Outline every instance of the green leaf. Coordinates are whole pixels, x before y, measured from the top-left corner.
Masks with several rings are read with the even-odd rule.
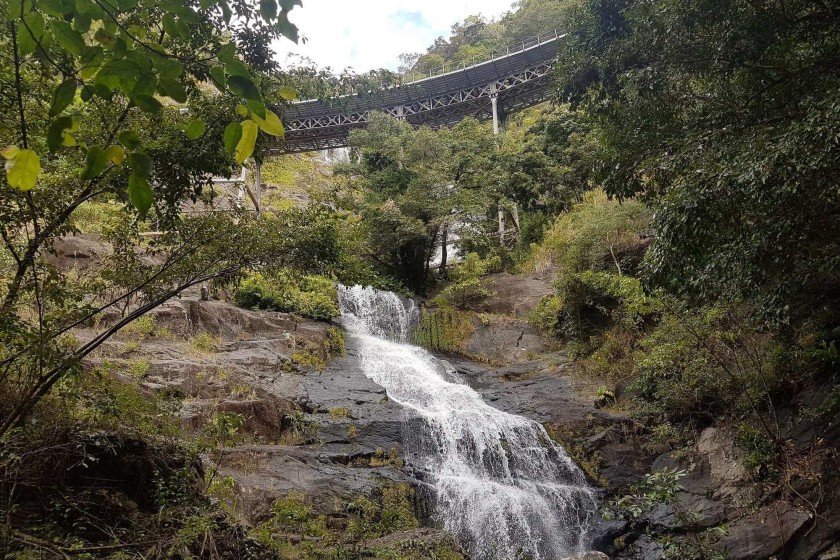
[[[10,20],[16,20],[21,18],[22,14],[24,15],[28,13],[32,10],[33,2],[32,0],[8,0],[8,15]]]
[[[236,46],[232,43],[227,43],[218,50],[216,55],[218,60],[224,64],[236,58]]]
[[[195,140],[199,138],[204,134],[206,130],[206,126],[203,120],[197,118],[190,121],[187,125],[185,129],[187,135],[191,140]]]
[[[58,18],[63,18],[66,13],[69,10],[62,0],[39,0],[38,4],[38,8],[46,14]]]
[[[232,11],[227,1],[225,0],[221,0],[219,3],[223,13],[223,18],[226,23],[230,24],[232,17]]]
[[[18,26],[18,43],[19,51],[22,56],[33,53],[37,48],[38,45],[42,40],[45,30],[45,21],[42,15],[37,12],[31,12],[25,16]]]
[[[69,53],[75,56],[82,56],[85,46],[84,40],[81,34],[72,28],[68,22],[60,20],[53,20],[50,23],[55,38],[61,47]]]
[[[231,75],[241,76],[246,78],[250,78],[250,73],[247,67],[243,62],[235,58],[225,63],[225,70]]]
[[[277,14],[277,0],[260,0],[260,12],[263,18],[267,22],[269,22],[275,18]]]
[[[290,11],[296,6],[303,7],[302,0],[280,0],[280,6],[283,11]]]
[[[163,105],[156,98],[150,95],[142,94],[133,98],[133,102],[144,112],[151,113],[156,113],[162,111]]]
[[[243,133],[242,124],[235,122],[227,126],[224,132],[224,143],[227,150],[231,155],[234,155]]]
[[[92,17],[88,14],[76,13],[74,15],[72,25],[75,30],[83,34],[88,32],[92,24]]]
[[[127,193],[132,206],[140,213],[141,218],[144,218],[154,202],[154,199],[151,187],[146,177],[132,173],[129,178]]]
[[[261,119],[257,114],[252,114],[252,118],[259,126],[263,131],[270,135],[282,138],[284,137],[284,127],[278,116],[273,112],[269,110],[266,110],[266,119]]]
[[[252,120],[247,120],[242,123],[242,135],[235,149],[234,158],[238,164],[242,164],[252,155],[254,151],[259,128],[256,122]]]
[[[278,91],[278,94],[284,99],[288,101],[293,101],[298,99],[299,95],[296,89],[292,87],[288,86],[281,86]]]
[[[35,187],[36,183],[41,171],[40,161],[38,156],[32,149],[20,149],[15,147],[11,147],[3,151],[3,156],[7,158],[5,166],[7,182],[12,187],[22,191],[28,191]]]
[[[52,117],[57,115],[64,111],[74,100],[76,92],[76,84],[75,80],[71,78],[66,80],[59,85],[54,92],[51,106],[49,114]]]
[[[130,97],[134,98],[140,95],[147,95],[151,96],[155,94],[155,90],[158,86],[158,80],[156,76],[150,73],[144,73],[139,75],[136,81],[136,84],[132,90]]]
[[[299,41],[299,32],[297,27],[288,20],[288,11],[283,11],[278,15],[278,20],[274,27],[277,31],[297,44]]]
[[[160,55],[155,55],[152,60],[154,66],[157,70],[160,77],[168,79],[178,79],[183,74],[184,68],[182,64],[176,60]]]
[[[112,33],[108,31],[104,27],[100,27],[96,32],[93,38],[107,48],[112,49],[116,46],[117,42],[116,36]]]
[[[256,100],[260,99],[260,93],[258,89],[250,79],[242,76],[235,75],[228,78],[228,87],[237,95],[242,98],[247,99]]]
[[[249,112],[248,107],[243,104],[239,104],[238,106],[237,104],[236,111],[237,115],[243,118],[247,118],[249,114]]]
[[[73,127],[73,119],[68,116],[57,118],[49,127],[47,133],[47,141],[49,150],[52,152],[56,151],[65,144],[65,131]]]
[[[108,160],[112,163],[116,165],[122,165],[126,157],[125,149],[121,146],[117,145],[111,145],[105,150],[105,154]]]
[[[94,146],[89,149],[86,155],[85,169],[82,175],[83,179],[90,180],[100,175],[107,165],[109,161],[106,151],[99,147]]]
[[[134,173],[142,177],[147,178],[151,175],[152,163],[150,156],[141,152],[135,152],[128,155],[128,163]]]
[[[166,78],[162,78],[159,85],[163,94],[179,103],[185,103],[187,100],[187,94],[183,84],[177,80]]]
[[[136,149],[140,144],[140,140],[139,136],[136,132],[127,130],[122,132],[117,136],[118,140],[122,145],[130,150]]]
[[[100,68],[104,60],[104,53],[100,47],[94,47],[84,57],[82,65],[80,69],[80,77],[84,80],[89,80],[95,75]]]
[[[224,68],[220,66],[212,66],[209,71],[210,76],[217,87],[222,89],[226,87],[226,82]]]
[[[261,101],[249,100],[247,103],[247,109],[252,113],[262,119],[266,118],[267,109],[265,104]],[[243,116],[247,116],[247,114]]]
[[[162,25],[164,30],[171,38],[176,39],[180,38],[180,30],[175,18],[170,14],[165,14],[162,20]]]
[[[236,48],[234,44],[228,43],[221,48],[217,53],[218,60],[222,63],[229,74],[241,76],[247,79],[250,75],[248,69],[236,55]]]

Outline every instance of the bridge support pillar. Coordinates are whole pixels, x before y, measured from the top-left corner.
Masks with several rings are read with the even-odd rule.
[[[498,102],[498,94],[499,93],[495,92],[490,95],[492,107],[493,123],[493,129],[494,135],[498,135],[500,132],[500,118]]]

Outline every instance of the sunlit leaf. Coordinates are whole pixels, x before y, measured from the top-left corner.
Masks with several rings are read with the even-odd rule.
[[[231,155],[234,155],[237,147],[242,136],[243,131],[241,123],[235,122],[227,126],[224,132],[224,143],[227,150]]]
[[[3,150],[3,156],[7,158],[5,165],[7,183],[12,187],[22,191],[28,191],[35,187],[36,183],[41,171],[40,159],[36,153],[30,149],[21,149],[14,147]]]
[[[288,101],[293,101],[298,99],[299,95],[296,89],[292,87],[288,86],[281,86],[278,91],[278,94],[284,99]]]
[[[257,115],[252,115],[252,118],[259,126],[266,133],[280,138],[284,137],[284,127],[278,116],[273,112],[269,110],[266,110],[266,118],[262,119]]]
[[[105,154],[108,160],[112,163],[116,165],[121,165],[124,161],[126,157],[125,149],[121,146],[117,145],[111,145],[106,149]]]
[[[247,120],[242,123],[242,134],[235,151],[234,158],[237,163],[242,164],[252,155],[254,151],[259,128],[258,124],[252,120]]]

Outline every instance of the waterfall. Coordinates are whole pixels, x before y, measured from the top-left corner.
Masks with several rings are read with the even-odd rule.
[[[422,433],[412,434],[412,449],[407,449],[407,462],[431,483],[436,518],[449,531],[456,535],[472,558],[479,560],[556,560],[584,552],[588,543],[587,532],[595,507],[595,498],[582,473],[561,448],[553,443],[543,427],[534,421],[498,410],[485,403],[477,392],[459,380],[452,367],[421,348],[408,344],[411,330],[418,320],[418,310],[413,302],[390,293],[357,286],[339,288],[343,324],[357,344],[362,368],[366,376],[384,388],[391,399],[422,420]]]

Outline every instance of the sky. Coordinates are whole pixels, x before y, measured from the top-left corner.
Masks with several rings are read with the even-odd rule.
[[[479,13],[489,18],[497,17],[510,9],[513,0],[303,0],[303,8],[297,7],[290,13],[290,20],[299,27],[301,34],[307,41],[298,45],[284,39],[275,45],[281,62],[286,62],[288,53],[299,54],[313,60],[320,66],[330,66],[334,71],[350,67],[359,73],[378,68],[396,70],[402,53],[423,52],[440,36],[448,37],[451,26],[471,15]]]

